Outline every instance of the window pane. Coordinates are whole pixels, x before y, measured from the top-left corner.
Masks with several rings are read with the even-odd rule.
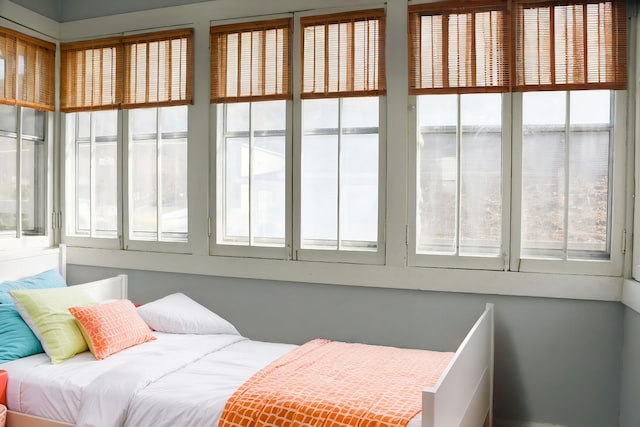
[[[340,241],[341,249],[364,248],[373,250],[377,249],[378,233],[378,134],[368,134],[356,135],[343,135],[341,143],[340,208]]]
[[[286,199],[285,174],[286,170],[285,143],[285,136],[273,137],[255,138],[253,151],[252,168],[252,233],[256,242],[268,245],[284,246],[285,232],[285,213]]]
[[[77,181],[77,208],[76,233],[90,235],[91,229],[91,159],[90,143],[78,144],[77,151],[77,164],[76,168],[77,172],[76,183]]]
[[[131,194],[130,199],[131,235],[132,239],[149,240],[157,240],[157,210],[158,206],[157,169],[157,147],[155,139],[133,140],[130,150],[130,178]]]
[[[163,240],[183,240],[188,232],[188,227],[187,166],[187,139],[176,138],[162,141],[161,159],[162,173],[161,171],[162,211],[162,225],[161,230],[163,234]]]
[[[305,131],[313,129],[337,129],[339,112],[338,107],[339,99],[316,99],[312,100],[303,100],[303,124]]]
[[[461,255],[482,256],[500,256],[501,248],[502,199],[501,190],[502,186],[501,171],[502,160],[501,149],[501,94],[496,94],[461,95],[461,120],[462,131],[461,135],[460,208],[460,234],[459,251]]]
[[[17,193],[16,189],[17,181],[17,143],[15,138],[11,138],[0,136],[0,233],[16,231],[17,227],[16,217],[17,209]]]
[[[157,109],[153,108],[143,108],[139,109],[133,109],[129,111],[129,118],[131,134],[135,136],[142,137],[145,135],[155,135],[157,132],[156,119],[157,113]]]
[[[225,105],[226,113],[226,119],[225,128],[227,132],[249,132],[250,121],[249,116],[250,116],[249,103],[234,103]]]
[[[249,244],[249,138],[226,138],[224,150],[225,155],[224,192],[224,232],[221,243]]]
[[[45,126],[45,112],[28,108],[22,108],[22,132],[23,136],[35,138],[40,140],[44,140]]]
[[[256,131],[278,130],[283,131],[286,129],[286,102],[282,101],[267,101],[263,102],[256,102],[252,104],[253,128]]]
[[[0,104],[0,132],[8,132],[13,134],[17,134],[17,107],[3,104]]]
[[[97,139],[103,137],[108,137],[114,140],[117,140],[118,130],[117,110],[108,110],[106,111],[99,111],[92,113],[94,116],[95,136]]]
[[[44,233],[46,210],[46,153],[45,144],[43,140],[38,141],[24,140],[22,144],[21,169],[21,201],[22,231],[23,235],[43,235]]]
[[[95,212],[93,216],[95,231],[95,237],[116,237],[118,228],[117,207],[118,194],[117,189],[117,145],[115,141],[109,142],[97,143],[95,147],[95,167],[94,184]]]
[[[302,248],[337,249],[338,168],[338,137],[333,135],[315,136],[304,136],[302,143],[302,175],[301,184],[302,190],[301,211],[302,219],[301,223],[302,243]]]
[[[456,141],[457,115],[457,95],[426,95],[418,97],[419,124],[417,167],[417,216],[417,253],[430,254],[454,254],[456,250],[457,196],[457,145]]]
[[[186,133],[188,130],[188,106],[178,106],[176,107],[172,107],[162,108],[159,110],[160,114],[160,132],[165,133]]]

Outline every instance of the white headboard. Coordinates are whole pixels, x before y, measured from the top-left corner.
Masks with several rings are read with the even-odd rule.
[[[54,269],[59,272],[66,280],[66,248],[64,244],[57,248],[39,249],[25,249],[6,251],[0,251],[0,281],[13,280],[40,273],[47,270]]]
[[[21,250],[4,252],[0,251],[0,282],[10,280],[14,280],[37,274],[47,270],[53,269],[59,272],[66,279],[66,246],[61,244],[58,248]],[[88,283],[77,285],[82,287],[99,301],[103,301],[109,299],[118,299],[127,298],[128,294],[128,279],[126,275],[119,275],[119,276]]]

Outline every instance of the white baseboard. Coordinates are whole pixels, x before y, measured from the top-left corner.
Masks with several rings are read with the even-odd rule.
[[[495,418],[493,427],[569,427],[563,425],[543,423],[529,422],[512,420],[496,419]]]

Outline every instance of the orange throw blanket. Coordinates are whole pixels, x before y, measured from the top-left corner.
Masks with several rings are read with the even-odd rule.
[[[351,344],[318,339],[309,342],[285,355],[255,374],[234,393],[227,402],[218,427],[281,426],[367,427],[404,426],[421,411],[422,389],[435,384],[454,354],[358,344]]]

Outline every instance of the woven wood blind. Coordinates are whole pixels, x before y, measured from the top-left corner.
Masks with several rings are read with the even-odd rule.
[[[440,93],[487,92],[509,92],[511,80],[509,64],[509,23],[508,4],[505,0],[483,1],[472,0],[467,2],[453,1],[415,5],[409,7],[409,94]]]
[[[60,108],[62,112],[87,111],[119,108],[122,102],[123,47],[119,38],[112,38],[76,43],[61,43],[61,85]]]
[[[371,10],[301,18],[302,35],[302,85],[301,98],[307,98],[366,96],[377,96],[386,94],[385,65],[385,14],[384,9]]]
[[[291,99],[291,49],[292,21],[288,18],[276,20],[216,26],[210,28],[211,64],[211,103],[222,103],[287,99]]]
[[[0,27],[0,103],[4,104],[24,106],[41,110],[54,111],[55,82],[55,44],[51,43]]]
[[[193,28],[183,30],[167,31],[126,37],[123,39],[125,63],[123,108],[156,107],[191,104],[193,100]]]
[[[193,29],[186,29],[122,37],[94,40],[83,42],[61,44],[61,112],[85,111],[124,108],[153,107],[188,104],[193,101]]]
[[[613,89],[625,89],[627,85],[627,62],[626,9],[625,0],[593,1],[588,0],[556,2],[532,0],[515,0],[515,45],[516,91],[540,90]]]

